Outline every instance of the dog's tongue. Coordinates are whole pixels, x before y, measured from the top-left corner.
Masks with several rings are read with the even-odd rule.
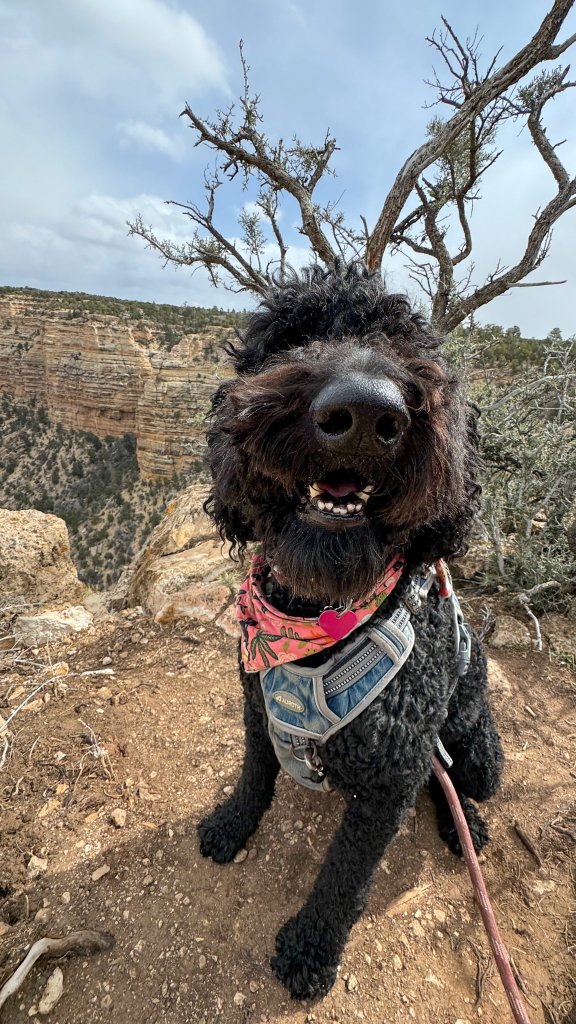
[[[341,498],[351,493],[355,492],[357,486],[355,481],[349,479],[336,482],[319,481],[318,486],[321,490],[326,492],[337,498]]]

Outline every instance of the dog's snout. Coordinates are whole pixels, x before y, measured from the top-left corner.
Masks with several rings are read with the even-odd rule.
[[[400,389],[394,382],[387,378],[375,378],[362,374],[351,374],[334,378],[317,395],[311,406],[311,416],[318,435],[324,444],[333,449],[343,451],[352,450],[378,454],[395,443],[410,423],[410,416]]]

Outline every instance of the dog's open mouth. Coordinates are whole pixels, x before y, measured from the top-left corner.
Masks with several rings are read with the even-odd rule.
[[[344,469],[325,473],[322,477],[309,485],[306,504],[308,513],[313,512],[315,521],[321,519],[341,522],[350,521],[359,521],[364,519],[367,504],[375,485],[353,471]]]

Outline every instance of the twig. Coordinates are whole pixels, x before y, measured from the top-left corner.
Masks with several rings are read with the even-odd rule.
[[[539,621],[531,609],[529,603],[529,599],[536,594],[544,590],[560,587],[560,582],[552,580],[544,583],[538,584],[527,591],[523,592],[517,596],[517,600],[524,609],[526,613],[534,623],[536,636],[534,642],[535,649],[540,653],[542,650],[542,639],[540,625]]]
[[[549,1018],[551,1024],[558,1024],[557,1018],[548,1004],[539,996],[541,1003]]]
[[[477,959],[476,986],[476,993],[475,1006],[479,1006],[483,998],[485,981],[490,974],[493,962],[490,958],[486,959],[483,954],[473,942],[469,940]]]
[[[531,840],[521,827],[517,821],[513,821],[513,828],[522,843],[525,847],[532,855],[540,868],[543,863],[539,853]]]
[[[31,947],[26,957],[0,990],[0,1010],[8,998],[20,988],[31,969],[40,958],[48,956],[81,955],[110,951],[115,943],[114,936],[109,933],[105,933],[88,930],[81,930],[60,938],[53,938],[47,937],[37,940]]]
[[[10,739],[8,735],[4,739],[2,753],[0,756],[0,771],[4,767],[10,746]]]
[[[32,690],[20,704],[11,713],[6,720],[5,725],[7,727],[15,717],[31,700],[39,692],[52,682],[53,682],[60,677],[56,675],[49,677]]]

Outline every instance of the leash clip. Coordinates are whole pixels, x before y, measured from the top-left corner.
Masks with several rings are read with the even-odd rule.
[[[448,769],[453,766],[453,760],[446,749],[439,737],[436,744],[436,749],[439,757],[444,767]]]

